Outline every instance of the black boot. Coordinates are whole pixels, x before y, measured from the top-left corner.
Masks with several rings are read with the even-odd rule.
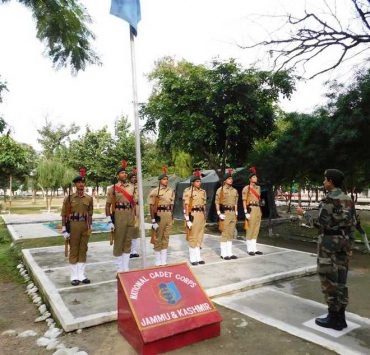
[[[339,321],[339,312],[331,310],[329,310],[329,312],[327,316],[322,318],[317,318],[315,319],[315,323],[319,326],[326,328],[329,328],[337,330],[341,330],[344,328],[343,323]]]
[[[339,310],[338,315],[338,322],[343,328],[347,328],[347,326],[345,314],[345,307],[343,307]]]

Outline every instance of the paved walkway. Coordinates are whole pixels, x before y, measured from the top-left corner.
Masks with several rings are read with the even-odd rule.
[[[86,268],[87,274],[92,281],[91,285],[83,285],[76,287],[70,286],[68,262],[64,257],[64,246],[28,249],[23,250],[24,259],[35,280],[51,307],[53,313],[66,331],[70,331],[114,320],[117,318],[116,307],[116,276],[111,247],[108,242],[95,242],[89,244],[88,261]],[[270,283],[275,280],[280,280],[314,273],[316,269],[316,260],[314,255],[307,253],[264,245],[259,245],[260,250],[265,254],[261,256],[249,256],[246,251],[245,242],[237,240],[233,242],[234,246],[233,251],[240,259],[227,261],[220,259],[219,237],[206,234],[203,247],[202,254],[206,264],[192,267],[195,275],[210,297],[214,297]],[[187,244],[184,235],[172,235],[170,241],[168,263],[182,262],[188,259]],[[147,237],[147,266],[154,266],[154,253]],[[133,258],[130,263],[130,269],[141,268],[142,262],[141,258]]]
[[[274,327],[317,344],[341,354],[349,355],[352,354],[370,354],[370,319],[362,317],[352,313],[347,313],[347,321],[348,327],[341,331],[337,331],[320,327],[315,324],[314,319],[321,316],[326,316],[327,306],[320,303],[293,295],[288,292],[272,286],[267,286],[239,293],[231,296],[216,298],[214,302],[221,305],[239,312],[247,316]]]

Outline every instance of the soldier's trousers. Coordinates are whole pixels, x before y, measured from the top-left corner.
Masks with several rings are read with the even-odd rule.
[[[70,221],[71,229],[70,238],[69,242],[70,246],[69,255],[69,263],[73,264],[80,263],[86,263],[86,255],[88,248],[88,241],[89,237],[87,231],[88,233],[88,226],[86,221]]]
[[[158,224],[159,226],[156,232],[156,234],[154,242],[154,250],[156,251],[160,251],[168,248],[169,240],[169,236],[172,229],[173,222],[172,218],[172,214],[171,211],[158,211],[158,216],[160,217],[160,221]]]
[[[223,242],[232,241],[237,221],[235,211],[225,211],[224,229],[221,236],[221,242]]]
[[[257,239],[259,233],[261,222],[262,215],[261,208],[257,206],[251,206],[251,210],[249,222],[249,228],[246,232],[246,239],[248,240]]]
[[[330,310],[334,311],[338,311],[342,308],[346,307],[348,303],[348,289],[346,285],[347,279],[349,261],[349,257],[351,250],[352,242],[348,235],[347,236],[339,235],[319,235],[318,249],[317,268],[321,283],[321,287]]]
[[[193,211],[192,214],[193,218],[192,227],[190,231],[190,233],[188,243],[190,248],[200,247],[203,241],[204,236],[205,222],[205,217],[203,212],[199,211]]]
[[[115,226],[114,241],[113,254],[116,258],[120,256],[124,253],[130,253],[131,249],[131,241],[134,230],[134,215],[132,209],[127,209],[121,210],[115,209]]]

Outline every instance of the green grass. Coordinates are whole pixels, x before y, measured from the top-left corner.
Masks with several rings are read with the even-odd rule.
[[[13,281],[21,283],[23,279],[20,275],[16,267],[21,260],[20,253],[20,249],[15,246],[11,246],[11,237],[7,230],[5,224],[0,219],[0,282],[8,282]]]

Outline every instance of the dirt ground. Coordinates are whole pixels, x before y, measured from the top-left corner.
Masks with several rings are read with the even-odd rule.
[[[223,319],[221,327],[221,336],[186,347],[172,352],[174,354],[204,354],[208,353],[217,354],[319,354],[327,354],[331,352],[317,345],[291,335],[221,306],[217,307]],[[22,338],[11,336],[0,336],[0,354],[49,354],[53,352],[37,346],[36,341],[47,329],[46,322],[34,323],[34,319],[38,317],[38,311],[25,292],[25,285],[13,282],[0,283],[0,335],[4,330],[14,329],[19,333],[26,330],[34,330],[38,333],[38,337]],[[62,335],[57,339],[69,348],[75,346],[91,354],[136,354],[133,349],[117,331],[117,323],[113,322],[82,330],[81,335],[75,332]],[[350,299],[349,311],[370,318],[370,304],[368,300],[368,292],[370,288],[370,256],[355,252],[352,259],[349,277]],[[297,295],[303,297],[323,302],[317,276],[292,280]],[[311,252],[315,252],[316,244],[289,239],[277,238],[270,238],[261,236],[260,242],[268,244]]]

